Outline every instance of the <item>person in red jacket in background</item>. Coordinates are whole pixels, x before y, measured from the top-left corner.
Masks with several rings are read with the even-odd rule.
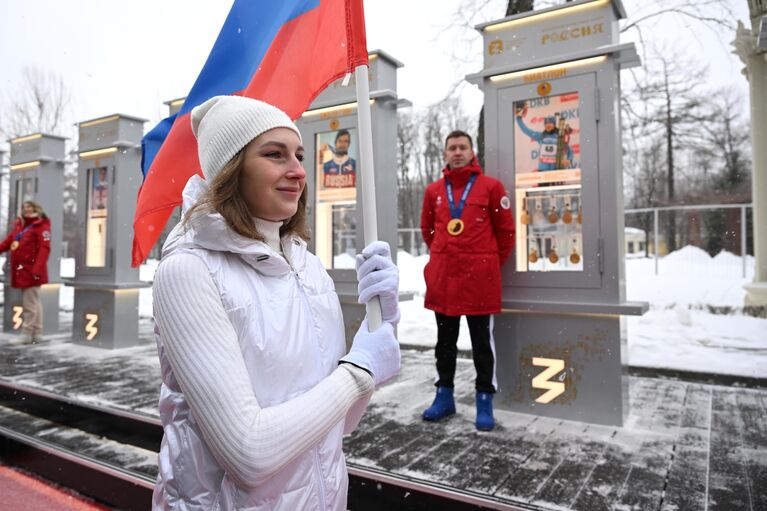
[[[423,420],[436,421],[456,413],[453,395],[460,317],[466,315],[471,337],[473,358],[476,371],[476,426],[478,430],[491,430],[494,426],[492,399],[496,389],[495,364],[492,315],[501,311],[501,266],[514,246],[514,223],[510,208],[511,203],[501,182],[484,174],[473,151],[471,136],[462,131],[454,131],[446,137],[444,155],[447,165],[443,171],[444,177],[429,185],[425,191],[421,220],[422,235],[430,251],[430,259],[424,270],[426,285],[425,307],[435,312],[438,331],[438,338],[435,353],[438,377],[436,397],[431,406],[423,412]]]
[[[23,325],[23,336],[16,342],[28,344],[39,342],[42,330],[42,306],[39,296],[40,285],[48,283],[47,263],[50,252],[50,221],[39,204],[31,201],[24,201],[22,208],[22,216],[15,220],[12,231],[0,245],[0,252],[10,251],[10,263],[8,267],[11,274],[11,287],[22,289]]]

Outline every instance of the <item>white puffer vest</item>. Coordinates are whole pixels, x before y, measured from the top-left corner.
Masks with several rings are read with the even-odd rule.
[[[305,392],[331,373],[345,352],[344,327],[340,304],[331,279],[316,256],[308,252],[304,241],[294,237],[282,238],[283,257],[265,244],[239,236],[228,228],[220,214],[209,214],[196,220],[188,231],[179,225],[171,233],[163,249],[163,259],[178,253],[192,253],[203,260],[219,290],[226,312],[237,334],[254,393],[262,408],[279,404]],[[259,487],[253,489],[239,488],[218,464],[206,445],[195,419],[175,378],[164,350],[162,338],[155,330],[162,373],[162,384],[159,404],[164,433],[158,461],[159,473],[153,499],[153,509],[196,510],[244,510],[255,511],[278,510],[345,510],[348,479],[342,449],[343,421],[333,428],[320,443],[299,457]],[[184,209],[195,202],[207,185],[195,176],[184,189]]]

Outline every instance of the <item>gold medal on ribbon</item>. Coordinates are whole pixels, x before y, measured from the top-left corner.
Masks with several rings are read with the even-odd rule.
[[[445,179],[446,193],[451,216],[452,218],[447,225],[447,230],[450,235],[457,236],[463,232],[465,226],[463,221],[460,219],[461,213],[463,210],[465,201],[478,175],[472,173],[464,189],[458,206],[455,207],[452,190],[452,186],[449,180]]]
[[[19,242],[15,240],[14,240],[11,245],[10,247],[11,251],[15,251],[19,246]]]
[[[464,228],[464,224],[462,220],[458,218],[454,218],[449,221],[447,228],[448,233],[454,236],[458,236],[463,232]]]

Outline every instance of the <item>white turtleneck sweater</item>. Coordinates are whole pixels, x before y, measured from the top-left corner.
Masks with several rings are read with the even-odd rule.
[[[360,414],[374,388],[372,375],[351,364],[342,364],[313,388],[302,395],[273,407],[261,408],[252,390],[249,377],[236,334],[226,314],[216,286],[204,263],[196,256],[182,253],[166,259],[158,268],[153,287],[154,312],[173,371],[200,425],[205,440],[221,465],[238,483],[246,487],[253,487],[270,477],[299,455],[318,443],[352,408]],[[281,223],[254,218],[258,230],[263,234],[270,247],[281,254],[279,231]]]
[[[283,221],[276,222],[255,217],[252,217],[256,228],[264,237],[267,244],[276,252],[281,254],[283,253],[280,241],[279,230],[283,224]]]

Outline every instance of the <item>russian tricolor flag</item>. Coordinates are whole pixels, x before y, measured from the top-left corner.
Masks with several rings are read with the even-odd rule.
[[[145,179],[139,192],[134,220],[133,265],[137,266],[143,262],[162,231],[173,209],[181,203],[181,194],[188,179],[196,173],[201,174],[196,141],[191,130],[190,113],[194,107],[217,95],[240,95],[260,99],[281,108],[295,120],[306,110],[314,98],[332,82],[368,62],[362,0],[236,0],[201,72],[178,113],[161,122],[142,139],[142,171]]]

